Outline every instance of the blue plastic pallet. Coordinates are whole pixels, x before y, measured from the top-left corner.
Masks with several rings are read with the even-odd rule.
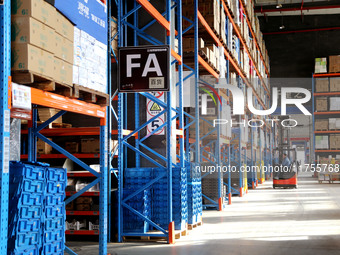
[[[64,255],[64,251],[65,245],[63,241],[58,241],[60,242],[53,242],[44,244],[43,253],[45,255]]]

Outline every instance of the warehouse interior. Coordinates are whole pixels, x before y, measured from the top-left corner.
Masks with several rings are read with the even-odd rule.
[[[128,0],[12,0],[0,1],[1,43],[1,110],[0,140],[2,147],[0,165],[0,254],[22,255],[97,254],[103,255],[152,254],[338,254],[340,247],[340,171],[340,0]]]

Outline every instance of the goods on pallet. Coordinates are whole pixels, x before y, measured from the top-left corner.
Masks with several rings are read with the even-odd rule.
[[[315,148],[318,149],[329,149],[329,141],[328,136],[315,136]]]
[[[189,163],[191,164],[187,164],[187,184],[188,206],[188,224],[193,224],[200,223],[202,220],[202,195],[201,176],[200,172],[193,163]]]
[[[19,71],[28,70],[52,79],[54,75],[54,58],[52,54],[39,48],[29,44],[17,43],[12,43],[12,62],[11,69],[14,71]]]
[[[340,77],[331,77],[330,80],[330,91],[333,92],[340,92]]]
[[[315,80],[315,91],[318,92],[328,92],[329,90],[329,78],[318,78],[316,79]]]
[[[117,19],[115,17],[111,17],[111,36],[114,38],[111,41],[111,45],[112,49],[115,53],[116,57],[118,56],[118,36],[114,36],[118,33],[118,26]]]
[[[324,130],[324,131],[328,130],[331,126],[331,121],[327,119],[316,119],[315,122],[315,130],[319,130],[320,131]]]
[[[330,118],[329,121],[329,130],[339,130],[340,128],[340,118]],[[319,129],[314,128],[317,130]]]
[[[316,58],[315,61],[315,71],[313,72],[318,73],[327,73],[327,58]]]
[[[77,142],[66,142],[65,145],[65,150],[73,154],[76,153],[80,152],[79,151],[79,143]]]
[[[38,108],[38,114],[40,121],[44,122],[48,120],[60,111],[61,110],[59,110],[52,108]],[[53,123],[62,123],[62,116],[53,121]]]
[[[52,150],[52,146],[51,146],[43,141],[39,139],[38,138],[37,145],[37,154],[51,154]],[[52,139],[50,138],[48,139],[52,141]]]
[[[340,55],[335,55],[337,56],[329,56],[329,72],[332,73],[340,72]]]
[[[91,138],[87,138],[85,139],[81,139],[81,152],[84,153],[99,153],[100,151],[100,143],[99,139]]]
[[[329,145],[330,143],[329,148],[332,149],[340,149],[340,135],[338,134],[330,134],[329,139]]]
[[[329,98],[330,104],[329,110],[331,111],[335,111],[340,110],[340,97],[331,97]]]
[[[9,254],[64,254],[64,247],[65,239],[64,235],[65,229],[65,204],[64,204],[66,181],[66,169],[52,168],[46,164],[36,163],[36,164],[16,162],[11,162],[10,167],[10,193],[9,212],[8,248]]]
[[[316,111],[321,111],[319,112],[326,111],[328,110],[328,101],[326,97],[320,97],[316,98]]]

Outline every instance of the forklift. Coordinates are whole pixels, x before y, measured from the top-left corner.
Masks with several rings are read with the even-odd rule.
[[[297,152],[296,148],[292,148],[290,144],[290,129],[279,126],[279,142],[278,147],[274,149],[273,154],[274,152],[273,173],[273,188],[297,188],[297,177],[299,166],[297,159]],[[283,166],[285,156],[289,158],[290,164]],[[279,116],[280,121],[287,119],[289,119],[289,116]]]

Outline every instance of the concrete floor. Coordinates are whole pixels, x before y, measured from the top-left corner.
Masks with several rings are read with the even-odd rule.
[[[299,178],[299,189],[272,189],[270,180],[255,190],[250,190],[248,194],[241,198],[233,196],[233,204],[227,207],[226,211],[222,212],[212,211],[204,211],[203,225],[189,232],[189,235],[178,240],[175,245],[171,245],[155,243],[126,243],[120,244],[114,243],[108,245],[108,253],[122,255],[147,255],[151,254],[174,255],[193,255],[219,254],[238,255],[249,254],[254,255],[259,254],[293,255],[316,254],[320,255],[329,254],[340,254],[340,184],[320,184],[308,174],[301,174]],[[71,245],[78,254],[98,254],[98,245],[72,243]]]

